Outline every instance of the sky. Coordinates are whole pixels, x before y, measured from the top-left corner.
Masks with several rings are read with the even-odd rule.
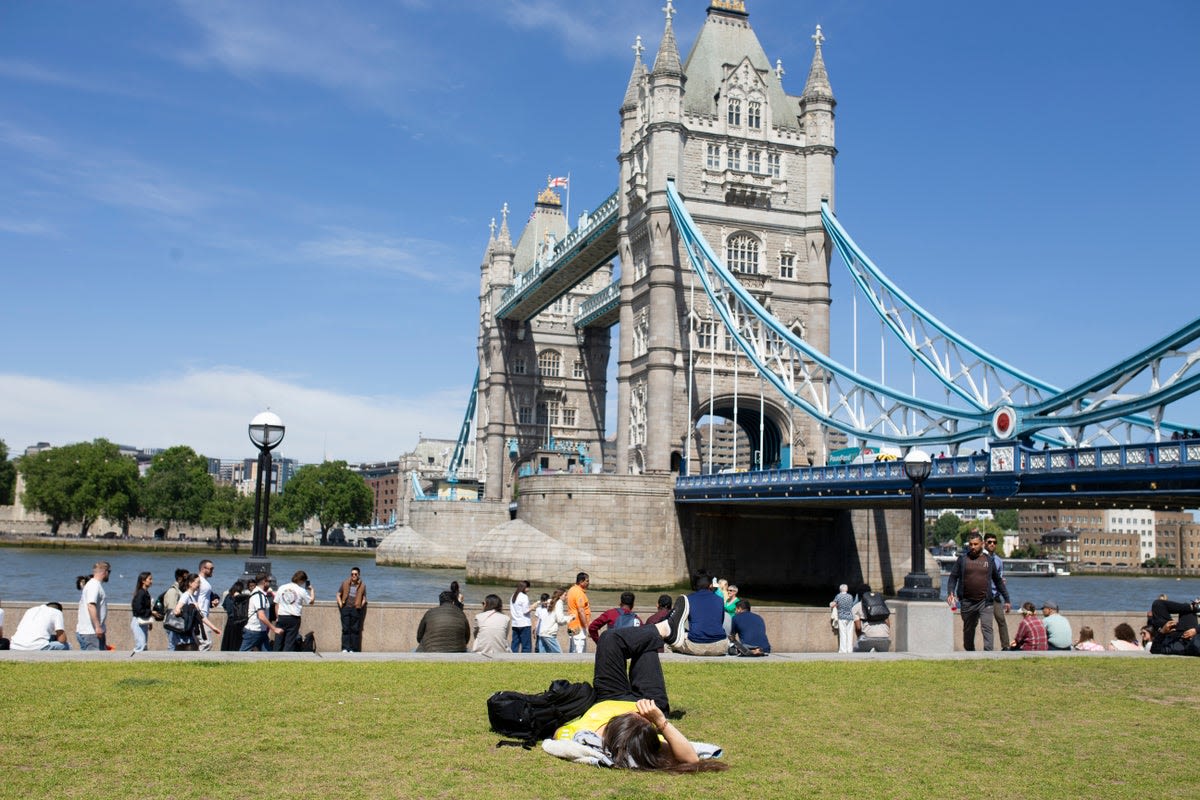
[[[394,459],[425,437],[455,438],[476,363],[479,269],[491,223],[507,202],[515,238],[548,176],[569,176],[572,217],[607,198],[617,181],[618,114],[640,34],[651,64],[665,21],[659,0],[368,0],[328,3],[303,0],[116,0],[104,3],[43,1],[0,3],[0,436],[15,453],[38,441],[60,444],[102,437],[139,448],[186,444],[213,458],[252,457],[245,425],[268,407],[289,426],[280,454],[310,463],[326,457],[358,462]],[[1088,377],[1194,319],[1200,292],[1193,233],[1199,220],[1200,4],[1184,0],[1134,4],[1094,0],[985,2],[876,0],[746,0],[751,23],[771,60],[782,59],[788,93],[802,92],[818,22],[837,107],[837,211],[842,224],[894,281],[952,327],[1021,369],[1063,387]],[[835,262],[833,355],[850,363],[846,272]],[[684,58],[704,18],[706,0],[677,0],[674,26]],[[1198,404],[1187,400],[1177,411],[1200,428]]]

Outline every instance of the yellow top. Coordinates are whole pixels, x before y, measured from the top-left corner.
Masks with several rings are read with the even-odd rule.
[[[614,718],[627,713],[636,712],[636,702],[632,701],[605,700],[591,706],[581,717],[566,723],[555,732],[553,738],[557,740],[571,740],[577,732],[588,730],[594,732]]]

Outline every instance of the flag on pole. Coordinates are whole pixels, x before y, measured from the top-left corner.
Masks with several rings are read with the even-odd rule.
[[[549,183],[550,188],[569,187],[569,177],[557,177],[551,179]]]

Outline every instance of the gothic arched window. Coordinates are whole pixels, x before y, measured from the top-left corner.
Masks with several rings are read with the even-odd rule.
[[[561,355],[556,351],[547,349],[541,352],[538,357],[538,363],[539,373],[545,377],[560,377],[561,373]]]
[[[752,129],[757,129],[761,128],[761,114],[762,104],[758,101],[749,101],[747,108],[747,126]]]
[[[727,121],[728,125],[741,126],[741,100],[737,98],[729,98],[727,102]]]
[[[746,233],[733,234],[727,241],[726,250],[726,266],[733,271],[754,274],[759,273],[759,241],[753,236]]]

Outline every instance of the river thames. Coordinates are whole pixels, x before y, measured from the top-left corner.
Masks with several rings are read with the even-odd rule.
[[[212,559],[215,567],[213,586],[223,592],[242,574],[246,555],[74,549],[68,550],[0,547],[0,601],[76,601],[75,576],[89,574],[96,560],[109,560],[113,568],[108,589],[110,603],[123,602],[125,595],[132,597],[136,575],[144,569],[153,572],[157,591],[165,589],[176,568],[196,569],[201,558]],[[487,593],[496,592],[507,602],[513,587],[466,583],[464,570],[385,567],[375,565],[373,550],[347,550],[326,555],[269,553],[275,577],[283,583],[297,570],[306,570],[320,600],[332,600],[337,588],[353,567],[360,567],[367,586],[369,599],[380,602],[408,602],[435,603],[439,592],[458,579],[468,605],[478,605]],[[1007,581],[1014,606],[1028,599],[1039,606],[1044,600],[1055,600],[1063,610],[1144,612],[1161,592],[1182,601],[1200,597],[1200,578],[1081,576],[1063,577],[1012,577]],[[589,591],[594,609],[616,606],[616,591]],[[638,592],[638,611],[652,610],[659,591],[645,590]],[[754,586],[741,585],[741,595],[755,599]],[[535,597],[552,587],[535,585],[531,590]],[[563,576],[563,584],[573,581],[574,574]]]

